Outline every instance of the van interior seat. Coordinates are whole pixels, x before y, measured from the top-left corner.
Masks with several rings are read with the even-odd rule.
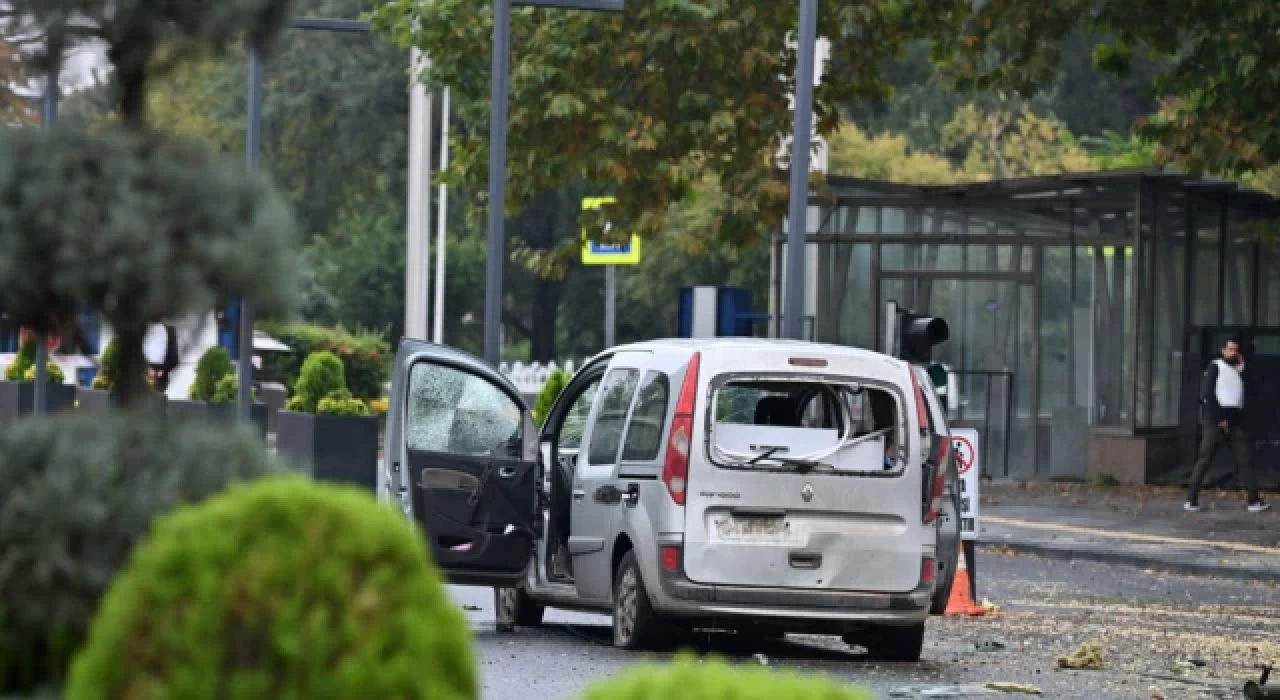
[[[800,418],[796,402],[789,396],[767,396],[760,399],[755,407],[754,420],[754,425],[767,425],[785,427],[800,427]]]

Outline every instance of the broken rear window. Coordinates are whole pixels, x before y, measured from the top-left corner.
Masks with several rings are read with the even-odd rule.
[[[711,456],[716,465],[727,468],[894,474],[906,466],[900,438],[904,433],[901,404],[890,389],[854,382],[752,378],[720,382],[714,393],[714,419],[711,430]]]

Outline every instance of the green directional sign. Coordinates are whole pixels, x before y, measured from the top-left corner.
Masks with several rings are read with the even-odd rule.
[[[945,389],[947,382],[947,370],[942,364],[934,363],[927,367],[927,372],[935,387]]]

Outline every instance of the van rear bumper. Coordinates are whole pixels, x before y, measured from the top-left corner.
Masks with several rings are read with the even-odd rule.
[[[933,584],[926,584],[908,593],[892,594],[839,591],[803,590],[712,585],[695,583],[680,575],[659,575],[660,590],[651,595],[653,606],[662,613],[688,617],[722,616],[731,617],[745,616],[783,620],[815,620],[909,624],[926,620],[934,589]]]

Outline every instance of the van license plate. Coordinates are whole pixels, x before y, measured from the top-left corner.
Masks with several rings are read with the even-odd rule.
[[[784,517],[731,517],[716,521],[717,534],[720,539],[731,540],[754,539],[784,539],[789,537],[791,533],[790,525]]]

